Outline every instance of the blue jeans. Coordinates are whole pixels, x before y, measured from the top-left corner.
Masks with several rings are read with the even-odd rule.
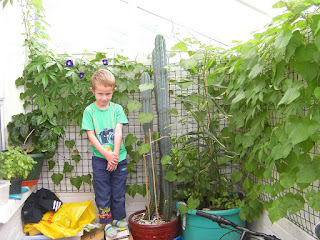
[[[100,223],[103,224],[112,222],[112,220],[121,220],[126,218],[125,199],[126,190],[127,168],[127,161],[126,159],[119,162],[116,170],[112,172],[106,170],[108,163],[106,159],[98,158],[100,157],[92,156],[93,180],[93,185],[95,193],[95,199],[99,212]]]

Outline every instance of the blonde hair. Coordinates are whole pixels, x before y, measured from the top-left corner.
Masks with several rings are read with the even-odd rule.
[[[115,90],[115,85],[116,81],[114,75],[108,70],[104,69],[100,69],[94,73],[91,78],[91,86],[94,91],[96,84],[102,85],[106,87],[109,86],[113,87]]]

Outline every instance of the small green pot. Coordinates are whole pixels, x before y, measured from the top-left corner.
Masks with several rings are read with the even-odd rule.
[[[27,154],[30,156],[36,161],[36,164],[32,165],[34,166],[33,170],[32,170],[24,181],[35,180],[39,179],[42,169],[44,158],[44,154],[42,153],[38,154]]]

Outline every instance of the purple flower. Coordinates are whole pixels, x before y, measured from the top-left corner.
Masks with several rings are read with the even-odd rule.
[[[103,59],[102,61],[104,65],[108,65],[108,60],[107,59]]]
[[[68,67],[72,67],[73,65],[73,64],[72,60],[67,60],[66,63],[67,68]]]
[[[85,73],[84,72],[80,72],[79,74],[79,78],[82,79]]]

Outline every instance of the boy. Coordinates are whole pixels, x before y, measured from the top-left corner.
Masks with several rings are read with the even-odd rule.
[[[118,104],[111,102],[112,95],[115,89],[115,78],[111,72],[104,69],[100,69],[92,75],[91,82],[91,90],[95,97],[96,101],[88,106],[84,111],[82,123],[82,130],[86,130],[89,140],[92,145],[93,156],[92,157],[93,179],[93,186],[95,193],[95,199],[99,212],[100,223],[104,225],[105,235],[111,238],[116,236],[117,232],[114,226],[121,227],[127,226],[127,222],[119,220],[126,218],[125,201],[126,188],[127,168],[127,162],[126,158],[127,152],[122,141],[122,126],[128,124],[128,120],[122,107]]]

